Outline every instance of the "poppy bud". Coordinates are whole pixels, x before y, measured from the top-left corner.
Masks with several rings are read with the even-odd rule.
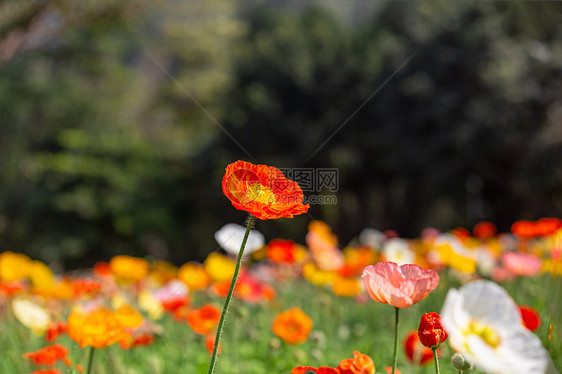
[[[469,359],[468,361],[467,357],[459,353],[455,353],[452,357],[452,363],[454,367],[458,370],[469,370],[473,368],[473,364]]]
[[[422,344],[429,348],[433,348],[437,347],[445,341],[448,337],[448,333],[442,325],[440,320],[440,316],[434,312],[429,312],[431,313],[426,313],[422,316],[418,330],[418,335]]]

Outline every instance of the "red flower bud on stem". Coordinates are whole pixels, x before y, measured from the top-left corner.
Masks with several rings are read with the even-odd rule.
[[[441,344],[447,339],[448,333],[442,325],[440,320],[440,316],[434,312],[429,312],[431,313],[426,313],[422,316],[418,330],[418,335],[422,344],[427,347],[430,348],[438,347]]]

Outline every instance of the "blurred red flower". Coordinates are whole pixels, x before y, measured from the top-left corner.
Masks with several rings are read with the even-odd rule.
[[[50,366],[54,364],[59,360],[63,360],[67,365],[70,365],[70,361],[66,357],[69,353],[68,349],[64,346],[59,344],[55,344],[38,350],[34,352],[25,353],[22,357],[29,359],[36,365],[45,365]]]
[[[290,240],[278,239],[273,239],[267,246],[266,257],[271,261],[276,263],[291,264],[296,261],[296,246],[294,242]]]
[[[213,353],[214,347],[216,340],[216,335],[214,334],[208,334],[205,338],[205,343],[206,349],[210,355]],[[222,342],[219,342],[218,350],[218,354],[220,354],[222,350]]]
[[[419,365],[423,365],[432,361],[433,359],[433,353],[431,349],[423,346],[420,341],[417,331],[410,331],[407,335],[404,341],[404,346],[405,352],[407,357],[410,362]]]
[[[537,312],[532,308],[528,306],[518,306],[522,319],[523,325],[528,329],[532,331],[536,331],[539,327],[541,322],[540,318]]]
[[[497,234],[497,229],[496,225],[490,222],[484,221],[478,223],[474,226],[473,231],[474,236],[482,239],[486,239],[492,237]]]
[[[67,327],[65,322],[59,322],[52,322],[51,323],[48,328],[45,337],[47,342],[51,342],[57,339],[59,335],[60,335],[67,332]]]

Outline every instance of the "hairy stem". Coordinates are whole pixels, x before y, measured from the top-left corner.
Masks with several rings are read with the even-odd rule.
[[[396,370],[398,354],[399,331],[399,308],[395,308],[395,335],[394,350],[394,354],[392,370],[392,374],[395,374]]]
[[[218,355],[218,349],[222,335],[224,324],[229,306],[236,283],[240,269],[243,255],[243,252],[247,242],[248,237],[252,227],[255,217],[251,215],[248,221],[247,227],[241,246],[240,250],[238,254],[236,265],[231,284],[225,302],[220,319],[216,335],[215,342],[212,355],[210,364],[208,374],[213,374],[216,364],[216,360]]]
[[[432,350],[434,358],[435,367],[436,371],[436,374],[440,374],[439,362],[437,352],[437,347],[433,347]]]

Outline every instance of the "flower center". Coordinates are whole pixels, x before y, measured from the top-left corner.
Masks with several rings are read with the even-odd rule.
[[[501,339],[499,335],[493,328],[486,324],[478,320],[472,320],[469,324],[467,334],[473,334],[478,336],[487,344],[493,348],[495,348],[501,343]]]
[[[245,193],[241,200],[241,204],[246,204],[255,201],[259,203],[266,204],[271,204],[275,203],[277,199],[275,195],[271,189],[259,183],[253,183],[247,188]]]

